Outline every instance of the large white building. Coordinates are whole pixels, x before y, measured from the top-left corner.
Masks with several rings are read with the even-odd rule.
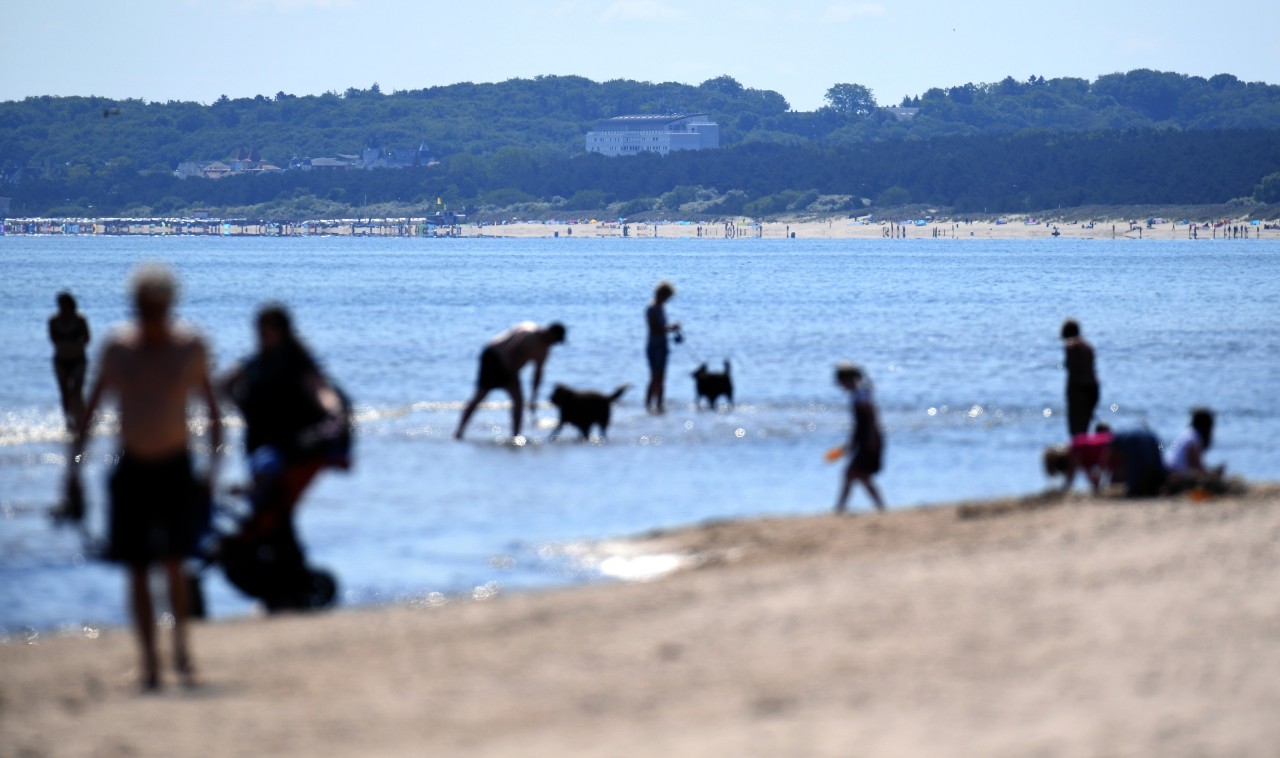
[[[586,150],[608,156],[633,155],[643,152],[654,152],[662,154],[678,150],[699,150],[719,147],[719,125],[708,120],[706,114],[670,114],[666,115],[631,115],[615,117],[598,122],[595,129],[586,134]]]

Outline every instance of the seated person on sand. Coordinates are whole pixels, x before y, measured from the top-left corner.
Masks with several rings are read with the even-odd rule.
[[[1108,424],[1099,421],[1093,433],[1083,433],[1074,435],[1069,446],[1054,446],[1046,449],[1043,458],[1046,473],[1050,476],[1061,474],[1066,475],[1062,492],[1070,491],[1077,471],[1084,471],[1090,483],[1094,495],[1100,494],[1105,479],[1109,484],[1113,476],[1112,463],[1112,442],[1114,438]]]
[[[1164,461],[1168,474],[1169,491],[1176,492],[1199,487],[1205,487],[1216,490],[1222,488],[1225,466],[1221,465],[1211,469],[1205,465],[1204,454],[1212,445],[1214,418],[1213,412],[1206,408],[1195,408],[1192,412],[1191,422],[1168,447]]]
[[[519,379],[519,370],[531,360],[535,365],[530,394],[530,415],[536,410],[536,398],[542,379],[543,367],[552,346],[564,342],[567,330],[562,323],[554,322],[543,328],[532,322],[522,322],[491,339],[481,354],[476,391],[465,407],[455,434],[455,439],[462,439],[467,423],[478,406],[492,389],[503,389],[510,395],[512,402],[512,435],[519,438],[523,411],[523,394]]]

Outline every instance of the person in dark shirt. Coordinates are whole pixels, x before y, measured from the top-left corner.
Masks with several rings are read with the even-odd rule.
[[[1100,388],[1095,372],[1094,349],[1081,335],[1078,322],[1070,318],[1065,320],[1061,328],[1061,338],[1064,344],[1065,354],[1064,364],[1067,371],[1066,400],[1069,437],[1087,433],[1099,400]]]
[[[86,348],[90,340],[90,333],[87,320],[77,309],[77,304],[71,293],[64,291],[57,295],[58,310],[48,321],[48,334],[54,348],[53,363],[67,430],[74,431],[84,413],[84,399],[83,392],[87,367]]]
[[[872,479],[882,466],[884,439],[870,385],[861,368],[853,364],[843,362],[837,365],[836,382],[850,393],[853,403],[853,426],[850,441],[844,450],[850,459],[844,473],[843,483],[835,509],[836,514],[844,513],[854,482],[862,482],[878,511],[886,510],[882,498]]]

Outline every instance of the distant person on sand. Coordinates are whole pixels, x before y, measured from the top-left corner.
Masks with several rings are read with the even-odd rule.
[[[75,431],[84,412],[84,400],[83,391],[87,365],[86,348],[90,340],[90,333],[87,320],[77,309],[77,303],[70,292],[62,291],[57,296],[58,311],[48,320],[48,333],[54,348],[53,365],[60,392],[66,427],[68,431]]]
[[[1165,457],[1165,466],[1168,472],[1170,486],[1176,490],[1191,486],[1220,485],[1226,466],[1209,468],[1204,461],[1204,455],[1212,444],[1215,419],[1213,412],[1206,408],[1197,408],[1192,410],[1191,425],[1184,429],[1168,448]]]
[[[1100,390],[1095,372],[1094,351],[1091,345],[1081,337],[1079,323],[1069,318],[1062,323],[1061,334],[1065,350],[1065,367],[1067,371],[1066,399],[1069,433],[1071,437],[1087,432],[1099,400]]]
[[[851,394],[853,409],[853,427],[850,440],[843,451],[849,456],[849,462],[845,470],[842,487],[835,508],[837,514],[845,512],[854,482],[861,482],[871,497],[877,510],[884,511],[885,507],[880,494],[871,478],[881,470],[884,440],[869,382],[860,367],[843,361],[836,368],[836,382]]]
[[[199,493],[188,448],[187,404],[190,394],[197,394],[208,408],[209,450],[216,451],[221,442],[221,424],[208,370],[208,352],[203,340],[192,330],[169,320],[178,285],[169,268],[153,264],[136,270],[131,285],[137,320],[112,335],[103,349],[97,375],[70,451],[72,462],[83,452],[93,415],[106,393],[114,394],[119,405],[120,460],[110,480],[109,559],[127,566],[134,626],[141,648],[141,686],[152,691],[160,684],[155,620],[148,578],[151,566],[159,562],[166,570],[173,623],[173,664],[185,684],[195,684],[195,671],[187,640],[187,599],[181,560],[192,552],[198,528],[194,506]],[[208,477],[211,484],[216,472],[217,452],[210,455]],[[75,485],[75,465],[68,465],[68,489]]]
[[[530,392],[530,415],[535,413],[538,390],[541,384],[544,364],[552,346],[564,342],[566,335],[566,326],[556,321],[543,328],[532,322],[523,322],[492,338],[481,353],[476,391],[464,409],[454,436],[459,440],[463,438],[466,425],[480,403],[492,389],[504,389],[512,399],[512,433],[514,438],[520,435],[524,398],[518,374],[525,364],[532,361],[535,367]]]
[[[650,371],[650,378],[646,392],[646,410],[655,413],[664,413],[665,376],[669,349],[667,338],[668,333],[674,333],[674,338],[677,343],[682,341],[679,322],[667,323],[664,304],[675,295],[675,288],[670,282],[663,280],[656,285],[653,300],[645,310],[647,329],[646,355]]]

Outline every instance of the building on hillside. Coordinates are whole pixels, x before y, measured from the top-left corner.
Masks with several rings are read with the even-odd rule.
[[[389,168],[400,169],[425,167],[433,163],[426,141],[422,141],[416,149],[406,148],[385,149],[380,147],[366,147],[359,158],[358,167],[368,170],[379,168]]]
[[[665,115],[631,115],[614,117],[600,121],[586,136],[586,150],[608,156],[631,155],[647,152],[666,154],[673,151],[710,149],[719,148],[719,126],[707,118],[706,114],[669,114]]]
[[[919,114],[920,108],[916,107],[885,107],[883,109],[895,117],[899,121],[909,121]]]

